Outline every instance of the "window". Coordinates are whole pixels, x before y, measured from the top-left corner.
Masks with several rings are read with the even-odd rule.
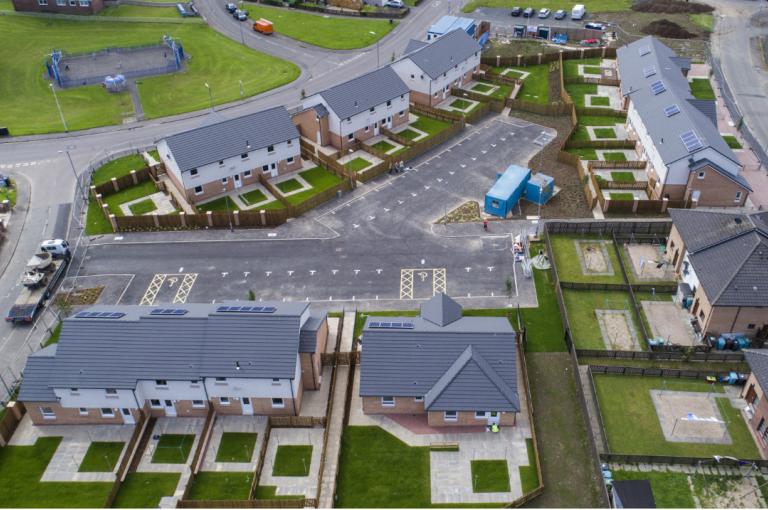
[[[192,407],[195,408],[204,408],[205,406],[204,401],[202,400],[193,400],[192,403]]]
[[[263,165],[262,167],[262,171],[266,173],[267,172],[269,168],[268,169],[268,165]]]
[[[227,185],[228,181],[228,179],[229,178],[225,177],[221,179],[221,184],[223,185]]]
[[[226,406],[230,404],[230,402],[228,397],[220,397],[219,400],[220,404],[224,406]]]
[[[197,176],[199,174],[198,169],[194,168],[190,170],[190,175],[193,177]]]
[[[79,388],[70,388],[70,393],[73,394],[79,394],[78,389]]]
[[[249,156],[248,153],[244,153],[240,155],[242,160],[248,159]]]
[[[162,407],[161,403],[159,399],[151,399],[150,402],[150,407],[153,408],[160,408]]]
[[[414,73],[413,75],[412,73],[410,76],[410,79],[414,79],[415,77]]]
[[[251,170],[248,170],[244,172],[243,176],[246,178],[251,177],[252,173]]]
[[[386,105],[387,107],[391,107],[392,103],[391,100],[388,100],[386,103]]]
[[[289,147],[293,145],[293,140],[288,140],[287,142],[287,146],[289,146]]]
[[[700,171],[697,176],[699,180],[700,179],[704,179],[705,177],[705,171]]]
[[[421,73],[420,77],[423,81],[424,78],[424,75],[422,74]]]
[[[365,126],[364,131],[364,132],[368,133],[366,132],[369,132],[369,126]]]
[[[69,0],[69,5],[74,7],[75,6],[77,5],[77,1],[75,0]],[[46,3],[47,5],[47,2]]]
[[[369,112],[373,112],[375,111],[375,107],[371,107],[369,110]]]
[[[117,389],[111,388],[107,388],[105,391],[106,394],[116,396],[117,394]]]
[[[444,414],[444,421],[457,421],[457,411],[445,411]]]
[[[90,5],[90,0],[79,0],[79,5],[82,7],[89,7]]]
[[[765,418],[762,418],[759,423],[758,427],[757,428],[758,433],[763,434],[766,429],[766,423]]]
[[[279,386],[281,383],[279,378],[273,378],[271,384],[275,386]]]
[[[705,315],[703,311],[700,311],[699,316],[699,318],[703,321],[705,317]]]
[[[225,377],[217,377],[216,376],[215,381],[217,384],[226,384],[227,382],[227,378]]]
[[[267,147],[267,152],[270,153],[274,152],[274,147],[275,146],[271,145]]]
[[[55,413],[51,407],[39,407],[40,411],[44,419],[55,419],[56,417]]]
[[[399,116],[402,117],[404,116],[405,112],[404,110],[403,110],[399,112]]]
[[[756,325],[757,324],[751,323],[749,325],[748,323],[747,329],[755,329]]]
[[[194,388],[200,387],[199,386],[199,380],[191,380],[190,382],[190,386]]]
[[[415,397],[413,401],[419,403],[424,401],[424,397]]]
[[[56,4],[59,6],[66,6],[66,0],[57,0]]]
[[[383,396],[381,399],[381,405],[384,407],[394,407],[395,405],[395,398],[392,396]]]
[[[740,201],[742,194],[742,192],[741,191],[737,191],[735,195],[735,201]]]
[[[203,187],[201,186],[196,186],[194,189],[194,191],[195,195],[199,195],[203,194]]]
[[[270,169],[273,170],[276,168],[276,163],[273,163],[270,165]]]
[[[354,139],[354,135],[353,133],[349,133],[348,136],[348,140],[352,140]]]
[[[83,407],[79,408],[79,415],[82,416],[87,416],[88,414],[88,409],[86,408],[81,408]]]
[[[155,384],[156,386],[167,387],[168,385],[167,380],[162,380],[155,380]]]
[[[294,157],[290,157],[288,158],[287,159],[287,163],[289,163],[289,164],[294,162]]]
[[[115,416],[114,411],[113,409],[109,408],[101,408],[101,416],[105,418],[111,418]]]
[[[46,0],[38,0],[38,4],[42,6],[44,6],[48,5],[48,1]]]
[[[272,407],[275,408],[284,408],[285,406],[283,398],[272,398]]]
[[[400,99],[404,99],[404,95],[403,93],[400,97]]]
[[[488,413],[485,411],[476,411],[475,414],[475,419],[486,419]]]

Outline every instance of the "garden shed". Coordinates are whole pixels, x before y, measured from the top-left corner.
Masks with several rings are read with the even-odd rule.
[[[497,179],[495,183],[487,193],[485,199],[484,211],[489,214],[504,218],[508,216],[522,196],[525,190],[526,184],[531,177],[531,173],[530,169],[515,165],[510,165],[504,172],[497,175]]]
[[[541,173],[537,173],[530,178],[526,184],[525,193],[525,198],[532,202],[543,206],[554,194],[554,179],[550,176]]]

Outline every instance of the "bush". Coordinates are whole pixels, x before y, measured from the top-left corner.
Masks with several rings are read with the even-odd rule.
[[[653,35],[661,37],[677,39],[689,39],[696,38],[697,34],[690,32],[674,22],[665,19],[661,19],[650,23],[641,29],[642,32],[649,35]]]

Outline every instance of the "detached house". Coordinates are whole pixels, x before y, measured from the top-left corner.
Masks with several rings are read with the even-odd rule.
[[[690,66],[689,60],[680,57],[654,37],[648,36],[618,49],[617,54],[621,90],[628,113],[627,128],[630,135],[638,140],[640,157],[648,162],[647,170],[652,189],[652,198],[682,201],[693,205],[726,207],[743,206],[751,189],[741,174],[742,166],[717,129],[715,102],[699,100],[692,96],[686,74]]]
[[[689,288],[693,298],[689,308],[695,328],[703,335],[718,335],[724,333],[738,333],[753,337],[768,328],[768,212],[748,213],[710,210],[670,209],[670,215],[674,223],[667,245],[667,255],[678,274]]]
[[[409,89],[390,67],[384,67],[307,97],[303,103],[303,110],[294,116],[293,120],[299,128],[301,135],[320,145],[331,145],[339,149],[344,149],[356,140],[365,140],[379,135],[382,127],[391,128],[408,122],[409,106]]]
[[[431,106],[437,105],[449,96],[451,87],[460,87],[472,80],[472,75],[479,70],[481,55],[481,45],[463,29],[456,29],[428,43],[412,40],[408,43],[403,58],[392,64],[392,68],[407,85],[411,92],[411,100],[415,103]]]
[[[325,315],[312,315],[309,303],[230,302],[217,304],[184,304],[170,308],[138,306],[95,307],[64,319],[59,343],[42,349],[28,358],[18,400],[23,402],[33,423],[38,425],[57,424],[105,424],[134,423],[142,412],[152,416],[204,416],[212,406],[218,414],[295,415],[299,413],[304,391],[319,389],[321,382],[321,354],[325,348],[328,331]]]
[[[446,295],[440,293],[422,305],[420,317],[368,317],[363,331],[360,386],[363,410],[367,414],[424,414],[430,426],[473,425],[499,424],[510,426],[515,425],[520,406],[518,387],[516,335],[505,317],[462,317],[462,307]]]
[[[285,108],[281,106],[252,114],[219,122],[170,136],[159,141],[157,145],[159,155],[173,184],[191,203],[201,202],[244,186],[258,182],[258,174],[264,174],[268,179],[292,171],[300,170],[302,166],[299,142],[299,133]]]

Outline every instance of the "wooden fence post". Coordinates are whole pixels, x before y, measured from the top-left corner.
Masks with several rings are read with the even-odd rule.
[[[120,190],[120,188],[118,184],[117,185],[117,180],[115,177],[111,177],[111,182],[115,192],[119,192]]]
[[[180,211],[182,212],[179,212],[179,216],[181,225],[182,228],[186,228],[186,214],[184,211]]]
[[[158,214],[155,212],[153,212],[152,215],[153,221],[156,228],[159,228],[159,221]]]
[[[108,217],[112,227],[113,231],[113,232],[117,232],[118,230],[116,219],[114,214],[109,214]]]
[[[233,210],[233,221],[235,226],[240,226],[240,223],[239,210],[235,210],[234,212]]]
[[[667,197],[663,197],[661,203],[661,211],[662,213],[666,212],[668,205],[669,200]]]
[[[262,210],[264,209],[260,210],[260,214],[261,222],[262,226],[266,226],[266,210]]]
[[[135,170],[131,170],[130,173],[132,180],[134,185],[138,185],[138,179]]]
[[[543,55],[542,53],[538,53],[538,64],[541,64],[542,62],[542,55]]]
[[[638,206],[639,202],[639,197],[635,196],[634,195],[633,202],[633,207],[632,211],[633,213],[637,213]]]
[[[501,57],[502,56],[498,55],[496,57],[496,67],[501,67],[500,61]]]
[[[212,212],[213,211],[206,211],[206,213],[207,223],[208,227],[213,227]]]
[[[517,66],[518,68],[521,64],[522,55],[517,55]]]

